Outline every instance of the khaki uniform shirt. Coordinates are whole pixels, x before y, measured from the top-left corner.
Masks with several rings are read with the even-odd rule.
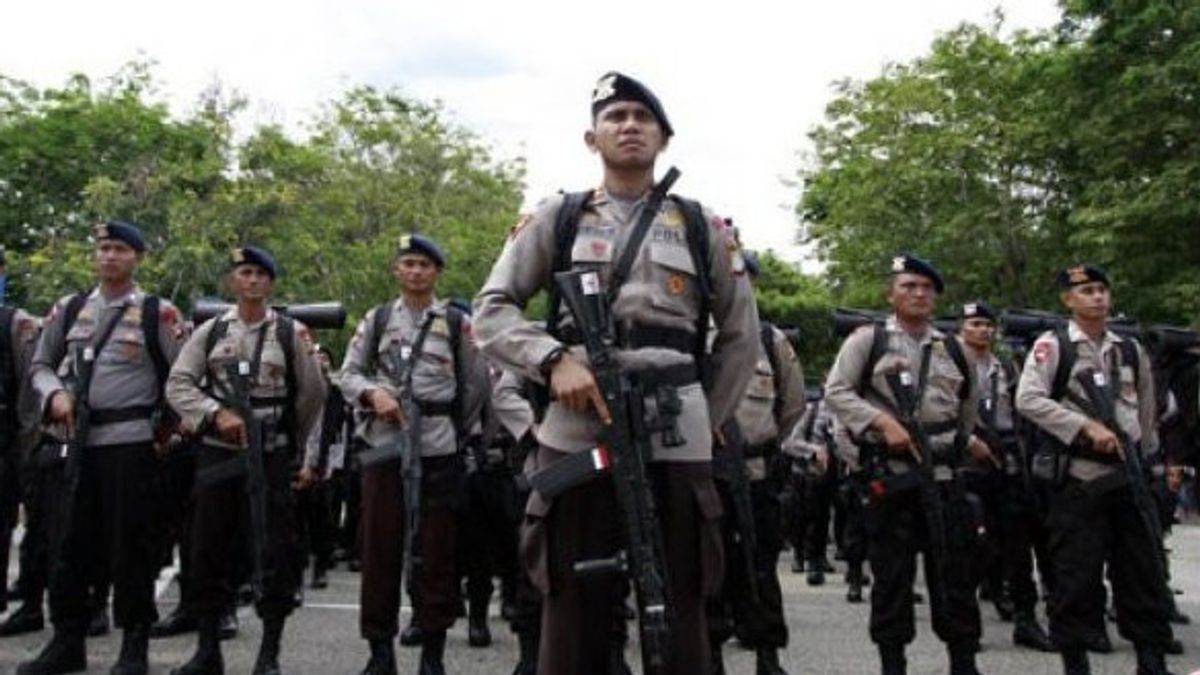
[[[793,458],[803,460],[807,463],[805,470],[808,475],[818,475],[822,474],[813,459],[819,451],[829,451],[829,446],[826,439],[832,439],[833,426],[827,405],[823,397],[806,407],[802,416],[782,443],[782,452]],[[799,467],[793,466],[793,471],[799,473]]]
[[[755,367],[755,372],[735,413],[735,417],[749,447],[772,442],[777,446],[790,432],[804,413],[806,402],[802,372],[798,357],[784,334],[772,325],[771,330],[772,339],[770,346],[775,352],[775,358],[780,367],[780,391],[776,391],[774,371],[771,366],[771,359],[762,353],[762,340],[760,339],[759,357]],[[747,466],[751,480],[761,480],[766,478],[765,460],[762,456],[747,458]],[[781,400],[779,415],[775,415],[776,400]]]
[[[711,461],[711,430],[731,416],[753,374],[759,348],[757,311],[741,255],[723,220],[706,211],[711,262],[708,276],[713,286],[712,315],[718,330],[712,349],[712,389],[707,397],[699,382],[679,388],[683,409],[677,424],[685,444],[665,449],[656,434],[652,439],[655,460],[696,462]],[[475,327],[482,351],[499,365],[541,383],[540,365],[563,344],[523,315],[524,306],[537,292],[552,285],[552,267],[556,249],[555,219],[564,198],[555,196],[543,202],[516,227],[476,300]],[[614,321],[695,332],[702,297],[688,244],[684,215],[674,202],[665,199],[611,308]],[[646,198],[628,204],[609,198],[602,188],[596,191],[580,218],[577,236],[570,250],[573,268],[597,271],[605,285],[640,215]],[[552,401],[538,430],[539,443],[560,452],[579,452],[593,447],[601,425],[593,410],[578,414]],[[619,351],[618,360],[631,372],[694,362],[693,354],[662,347]],[[566,306],[561,308],[561,327],[572,324]],[[584,347],[571,347],[574,356],[586,362]]]
[[[232,405],[223,402],[234,395],[227,368],[232,364],[252,361],[261,332],[265,330],[259,373],[250,390],[252,402],[257,399],[266,403],[253,406],[256,420],[274,425],[275,437],[263,439],[268,449],[290,445],[297,449],[302,448],[323,408],[326,394],[326,385],[318,363],[305,337],[308,329],[296,321],[292,349],[294,356],[292,369],[296,390],[289,399],[293,410],[294,428],[288,429],[282,425],[288,404],[279,402],[288,398],[286,354],[277,336],[276,312],[270,308],[262,320],[248,324],[239,317],[235,306],[216,319],[210,320],[199,327],[184,346],[169,375],[166,390],[167,399],[180,418],[183,429],[192,434],[203,434],[203,444],[233,449],[237,447],[220,438],[209,428],[217,412]],[[226,334],[206,354],[205,347],[217,319],[227,322]]]
[[[957,420],[956,428],[928,436],[935,452],[950,449],[958,432],[968,439],[977,424],[979,390],[972,376],[963,374],[950,356],[944,342],[950,338],[930,325],[922,335],[912,336],[903,331],[893,315],[886,320],[887,349],[875,366],[863,395],[856,391],[870,354],[874,331],[871,325],[860,327],[845,340],[829,373],[825,387],[826,400],[831,411],[854,438],[865,443],[882,444],[882,438],[869,427],[880,414],[896,410],[896,403],[886,378],[889,373],[904,369],[912,373],[915,382],[921,368],[922,352],[925,345],[932,343],[929,373],[923,399],[918,403],[917,420],[925,426]],[[889,456],[888,463],[893,472],[902,473],[908,470],[909,462],[896,456]],[[969,387],[965,401],[958,396],[961,386]]]
[[[412,371],[412,396],[416,401],[431,403],[453,403],[459,386],[462,386],[462,429],[455,429],[452,416],[426,416],[421,421],[421,456],[426,457],[451,455],[457,452],[469,429],[476,428],[484,400],[489,391],[485,363],[480,359],[472,335],[472,325],[469,317],[464,316],[457,354],[453,352],[445,304],[437,301],[427,309],[415,310],[406,307],[401,298],[392,300],[392,313],[380,339],[373,370],[367,372],[366,353],[371,341],[376,309],[370,310],[358,325],[339,374],[340,387],[345,398],[357,411],[357,435],[373,447],[386,443],[402,431],[399,427],[377,419],[364,405],[363,393],[378,387],[399,400],[404,382],[399,382],[398,359],[403,350],[412,348],[428,312],[435,316],[423,345],[421,354]],[[455,360],[465,381],[456,381]]]
[[[0,402],[0,414],[12,415],[17,427],[10,430],[14,435],[6,441],[18,452],[22,453],[27,450],[39,422],[38,410],[29,386],[29,375],[33,357],[37,346],[40,327],[39,320],[20,309],[15,309],[9,331],[9,343],[12,347],[11,359],[13,371],[13,391],[7,392],[8,400]],[[10,448],[0,447],[0,456]]]
[[[1062,401],[1055,401],[1050,396],[1060,357],[1057,338],[1053,332],[1047,332],[1037,339],[1030,350],[1019,384],[1016,399],[1017,410],[1028,420],[1067,445],[1074,441],[1089,418],[1082,410],[1065,397]],[[1115,404],[1116,422],[1133,443],[1141,442],[1143,453],[1147,456],[1156,453],[1158,444],[1155,421],[1156,409],[1152,368],[1145,350],[1139,346],[1139,372],[1137,385],[1132,366],[1120,364]],[[1115,366],[1122,361],[1118,344],[1126,339],[1108,330],[1099,343],[1093,342],[1072,319],[1068,326],[1068,337],[1075,345],[1077,356],[1067,389],[1086,402],[1086,393],[1076,379],[1076,374],[1088,367],[1111,376]],[[1069,474],[1080,480],[1091,480],[1121,469],[1115,466],[1075,457],[1069,462]]]
[[[73,296],[65,296],[55,304],[46,320],[31,367],[31,389],[39,410],[45,412],[54,394],[67,388],[66,383],[77,376],[76,360],[83,357],[85,349],[124,307],[124,314],[105,345],[95,356],[88,400],[92,411],[111,410],[155,405],[162,399],[157,370],[146,346],[142,323],[142,304],[147,294],[136,287],[130,293],[111,299],[105,299],[98,288],[92,291],[81,308],[69,332],[64,334],[65,309]],[[153,441],[152,421],[148,418],[90,426],[86,446],[101,446]],[[175,360],[183,340],[183,329],[177,309],[165,299],[160,299],[158,332],[149,339],[157,339],[162,355],[169,364]],[[46,432],[60,440],[67,440],[61,425],[50,425]]]

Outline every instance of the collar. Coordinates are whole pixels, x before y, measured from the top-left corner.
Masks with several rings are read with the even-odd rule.
[[[1074,319],[1068,320],[1068,338],[1075,343],[1090,342],[1091,338],[1081,329]],[[1107,327],[1101,341],[1102,346],[1114,343],[1124,342],[1124,338],[1110,330]]]
[[[274,321],[276,314],[275,310],[269,306],[262,320],[252,323],[247,323],[243,321],[238,313],[236,303],[221,317],[228,323],[240,325],[246,330],[253,330],[262,325],[270,321]]]
[[[99,286],[96,286],[88,296],[88,301],[96,300],[105,308],[120,307],[120,306],[137,304],[143,294],[139,286],[135,283],[131,290],[127,293],[111,300],[106,299],[102,293]]]
[[[886,330],[891,333],[895,333],[911,337],[915,337],[921,345],[935,339],[944,339],[945,335],[935,327],[932,321],[928,323],[924,332],[918,336],[913,336],[901,327],[895,314],[893,313],[887,319],[885,323]]]

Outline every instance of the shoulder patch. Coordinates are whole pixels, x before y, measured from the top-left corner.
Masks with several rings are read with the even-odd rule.
[[[1054,343],[1051,341],[1044,340],[1038,342],[1034,345],[1033,352],[1035,363],[1040,364],[1045,363],[1054,350]]]
[[[31,317],[22,317],[17,324],[17,334],[20,340],[27,342],[31,341],[36,337],[38,328],[36,320]]]

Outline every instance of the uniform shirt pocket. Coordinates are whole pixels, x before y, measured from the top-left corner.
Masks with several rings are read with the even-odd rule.
[[[689,250],[685,245],[681,245],[653,242],[648,245],[648,253],[651,264],[649,272],[652,304],[657,308],[682,316],[690,315],[688,309],[697,307],[698,292],[695,266]]]
[[[747,387],[746,395],[750,398],[767,400],[775,398],[775,388],[773,375],[769,365],[765,365],[760,362],[757,367],[755,373]]]
[[[139,326],[131,327],[127,325],[122,325],[113,332],[109,344],[105,346],[103,352],[105,360],[109,360],[114,363],[137,365],[143,363],[146,357],[145,344],[145,338]]]

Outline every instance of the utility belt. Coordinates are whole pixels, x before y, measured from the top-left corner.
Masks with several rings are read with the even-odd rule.
[[[450,417],[453,415],[454,401],[435,401],[413,400],[421,414],[422,418],[443,417]]]
[[[920,468],[913,459],[889,453],[884,445],[863,443],[859,445],[860,451],[860,458],[868,493],[873,501],[881,501],[919,488],[921,480]],[[933,477],[936,482],[946,484],[965,480],[958,468],[957,457],[961,454],[955,447],[932,453],[933,463]],[[894,472],[889,465],[890,460],[901,461],[908,465],[908,470],[902,473]]]
[[[88,421],[91,426],[102,426],[137,420],[151,420],[160,408],[156,405],[147,405],[145,406],[134,406],[122,408],[104,409],[92,409],[89,413]]]
[[[687,354],[695,354],[696,334],[687,330],[638,324],[622,328],[618,328],[617,343],[621,349],[630,350],[648,348],[664,348]],[[583,344],[582,336],[574,325],[560,327],[560,340],[569,347]]]

